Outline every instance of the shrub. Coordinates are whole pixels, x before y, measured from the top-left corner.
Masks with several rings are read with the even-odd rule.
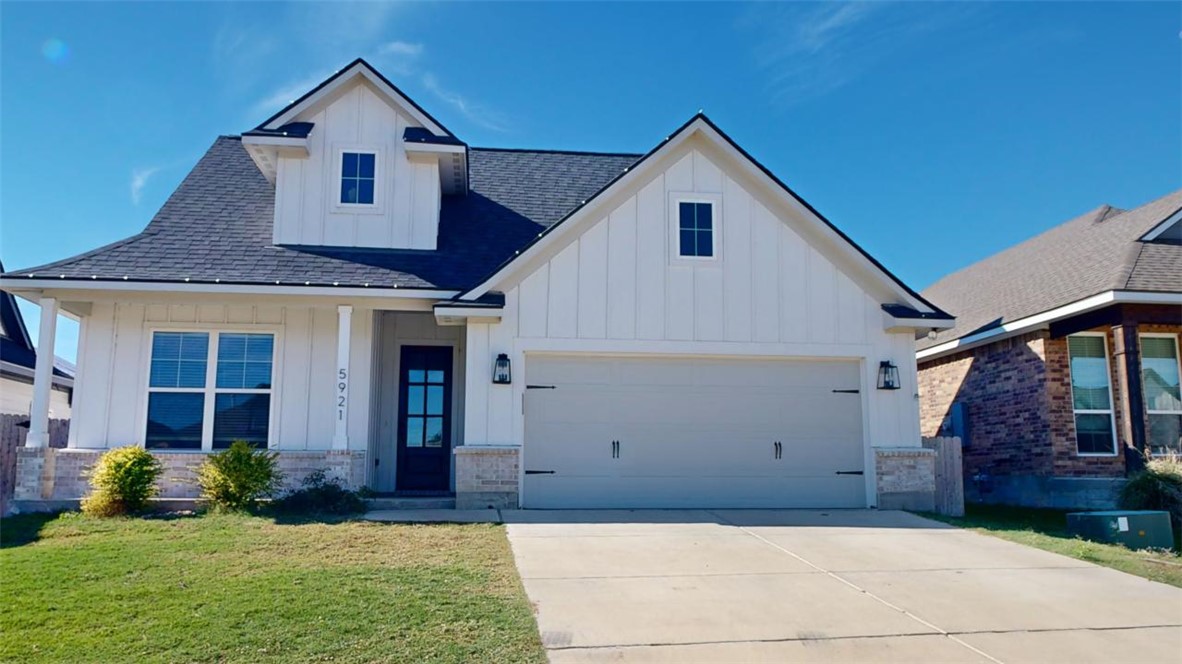
[[[346,515],[365,511],[365,503],[360,494],[344,487],[337,478],[328,478],[323,470],[316,470],[308,475],[302,482],[302,488],[291,492],[275,503],[277,511],[290,513]]]
[[[198,470],[197,476],[203,497],[216,509],[231,511],[243,511],[253,509],[260,499],[272,496],[280,488],[283,476],[277,466],[278,454],[253,448],[241,440],[233,442],[229,448],[209,456]]]
[[[163,471],[163,466],[151,453],[141,447],[127,446],[110,450],[103,454],[88,476],[93,491],[82,500],[81,507],[83,512],[92,516],[106,517],[138,512],[144,509],[148,501],[159,491],[156,482]]]
[[[1170,512],[1174,528],[1182,527],[1182,457],[1171,455],[1156,457],[1148,461],[1144,470],[1131,477],[1121,490],[1120,499],[1120,507],[1127,509],[1164,510]]]

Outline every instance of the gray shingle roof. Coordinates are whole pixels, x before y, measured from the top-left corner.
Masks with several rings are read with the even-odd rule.
[[[471,148],[469,154],[471,190],[466,197],[443,197],[437,251],[278,246],[272,244],[274,191],[242,146],[239,137],[218,138],[144,230],[137,235],[74,257],[5,275],[81,279],[192,282],[361,286],[461,290],[475,284],[537,235],[636,161],[640,155]]]
[[[923,296],[957,317],[956,328],[941,332],[935,340],[922,340],[919,348],[929,347],[1046,311],[1110,290],[1127,290],[1182,293],[1182,245],[1139,242],[1140,237],[1182,207],[1182,191],[1178,191],[1127,212],[1104,205],[946,277],[922,292]]]

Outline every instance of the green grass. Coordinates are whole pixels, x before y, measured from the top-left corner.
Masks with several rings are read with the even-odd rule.
[[[54,517],[32,515],[0,520],[0,662],[336,662],[427,661],[538,662],[546,660],[529,604],[516,573],[503,527],[487,525],[396,525],[361,522],[282,524],[260,517],[212,515],[175,518],[97,520],[69,513]]]
[[[1018,543],[1101,565],[1170,585],[1182,587],[1182,559],[1176,551],[1134,551],[1119,545],[1097,543],[1073,537],[1066,532],[1066,511],[1058,510],[970,504],[966,506],[966,517],[958,518],[929,514],[923,516]]]

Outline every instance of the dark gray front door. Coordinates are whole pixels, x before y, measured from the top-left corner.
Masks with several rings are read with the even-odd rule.
[[[397,487],[399,491],[446,491],[449,486],[451,443],[452,346],[402,346],[400,358],[399,418],[397,430]]]

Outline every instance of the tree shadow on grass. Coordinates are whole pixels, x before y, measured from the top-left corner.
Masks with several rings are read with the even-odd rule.
[[[49,522],[58,519],[59,513],[35,513],[16,515],[0,519],[0,549],[20,547],[39,540],[43,529]]]

